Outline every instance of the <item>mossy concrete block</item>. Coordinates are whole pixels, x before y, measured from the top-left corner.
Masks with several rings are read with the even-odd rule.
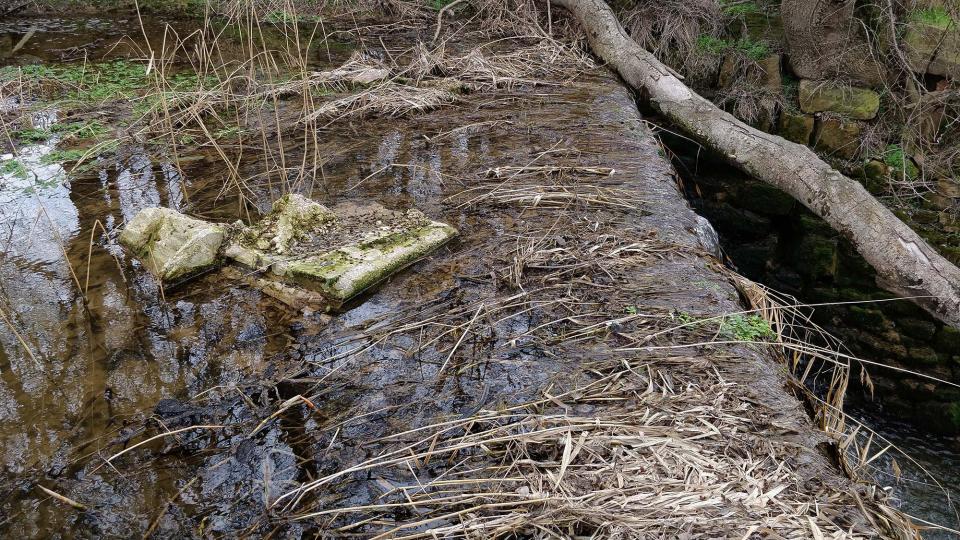
[[[860,151],[860,144],[861,126],[855,122],[848,122],[833,118],[827,118],[822,121],[815,140],[815,148],[819,151],[847,160],[855,158]]]
[[[287,195],[276,202],[271,211],[256,225],[244,228],[233,235],[224,251],[225,256],[248,267],[269,271],[275,278],[295,283],[305,289],[323,294],[335,307],[386,279],[404,267],[427,255],[455,236],[458,231],[449,225],[431,220],[417,210],[394,211],[373,203],[360,204],[346,203],[337,206],[332,210],[300,195]]]
[[[915,72],[941,76],[960,77],[960,25],[954,22],[944,25],[939,25],[921,21],[912,21],[905,32],[903,42],[909,64]]]
[[[812,81],[804,79],[799,83],[799,98],[801,110],[809,114],[824,112],[834,112],[854,119],[865,120],[873,119],[878,114],[880,103],[880,98],[878,93],[870,89],[842,86],[827,82]]]
[[[275,201],[270,212],[254,229],[257,236],[257,248],[265,250],[269,249],[279,254],[287,253],[296,239],[303,239],[336,219],[336,215],[324,206],[298,194],[288,194]]]
[[[180,280],[194,275],[219,263],[219,251],[225,236],[223,227],[200,220],[188,217],[174,210],[166,208],[147,208],[139,212],[126,226],[120,236],[119,241],[137,255],[148,269],[163,281],[170,282]]]
[[[344,302],[387,278],[399,270],[420,259],[443,245],[457,234],[456,229],[443,223],[434,222],[426,226],[411,230],[394,233],[374,240],[346,246],[324,254],[274,265],[275,272],[313,290],[320,292],[339,302]]]
[[[778,126],[778,130],[781,136],[790,141],[800,144],[809,145],[815,126],[815,119],[813,116],[785,111],[780,116]]]

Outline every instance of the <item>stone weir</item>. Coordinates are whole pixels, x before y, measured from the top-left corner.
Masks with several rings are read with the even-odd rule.
[[[269,367],[239,383],[218,380],[188,403],[165,400],[154,412],[160,426],[182,430],[171,446],[125,444],[107,468],[96,459],[64,487],[83,501],[98,501],[97,511],[126,515],[139,503],[150,517],[159,505],[139,502],[125,472],[153,468],[179,480],[157,500],[165,501],[158,536],[197,530],[209,535],[408,537],[831,538],[909,537],[912,530],[878,486],[854,474],[844,455],[859,439],[815,426],[787,365],[774,355],[775,339],[766,320],[743,310],[740,291],[717,258],[713,228],[687,205],[669,162],[636,108],[633,96],[609,73],[593,68],[535,92],[495,90],[428,112],[362,123],[326,135],[347,151],[327,157],[324,205],[294,195],[279,200],[263,220],[249,227],[214,225],[161,209],[146,210],[128,224],[122,240],[162,280],[175,281],[228,260],[259,271],[259,278],[340,302],[369,293],[335,317],[306,312],[288,329],[293,343]],[[208,272],[205,287],[227,286]]]

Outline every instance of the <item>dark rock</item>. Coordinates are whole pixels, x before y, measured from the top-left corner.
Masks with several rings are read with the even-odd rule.
[[[849,307],[848,321],[854,325],[870,329],[878,329],[886,326],[887,319],[881,310],[872,308],[855,305]]]
[[[936,349],[947,352],[960,352],[960,330],[947,326],[942,326],[933,339],[933,345]]]
[[[939,363],[939,358],[936,351],[929,347],[917,347],[908,349],[908,355],[910,363],[917,363],[927,365],[935,365]]]
[[[916,319],[911,319],[900,319],[896,321],[896,326],[905,334],[916,339],[924,341],[931,339],[937,331],[937,325],[931,321]]]
[[[794,256],[797,266],[797,270],[800,274],[814,279],[833,278],[836,274],[838,260],[837,253],[837,241],[833,238],[828,238],[816,235],[808,234],[798,244]]]
[[[790,214],[797,203],[791,196],[776,188],[759,182],[746,182],[739,190],[738,197],[738,204],[742,207],[758,214],[770,216],[785,216]]]

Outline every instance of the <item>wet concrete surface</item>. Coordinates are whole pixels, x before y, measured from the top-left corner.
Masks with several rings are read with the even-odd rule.
[[[390,448],[380,437],[444,419],[534,399],[549,385],[568,385],[585,376],[578,366],[613,354],[610,347],[623,345],[615,335],[573,343],[564,342],[565,326],[551,324],[560,315],[598,322],[638,307],[665,318],[678,311],[707,315],[741,310],[738,294],[708,253],[715,247],[677,189],[672,169],[637,114],[632,97],[613,77],[597,69],[568,85],[481,94],[434,112],[399,120],[365,119],[323,131],[323,175],[298,186],[301,192],[326,205],[372,200],[391,208],[416,208],[461,230],[460,238],[335,315],[292,311],[215,271],[166,294],[115,242],[121,225],[144,207],[163,205],[207,219],[228,222],[265,212],[282,191],[280,182],[253,183],[245,201],[223,191],[223,168],[214,155],[202,155],[182,170],[133,146],[99,162],[96,172],[62,179],[26,194],[15,185],[4,184],[2,276],[1,306],[8,321],[0,329],[0,432],[4,470],[1,530],[16,536],[130,537],[149,532],[168,538],[278,534],[293,538],[323,531],[320,523],[279,518],[273,504],[282,493]],[[654,254],[648,262],[619,276],[595,276],[596,293],[573,304],[554,303],[527,290],[515,263],[527,244],[576,247],[587,238],[618,250],[642,241]],[[784,389],[783,369],[765,354],[739,346],[716,368],[753,400],[776,412],[772,422],[796,427],[798,445],[813,449],[820,442],[798,401]],[[506,202],[497,190],[515,183],[547,195],[589,187],[637,196],[626,208],[580,201],[561,205]],[[366,504],[383,496],[383,478],[355,473],[304,501],[307,508]],[[565,172],[503,181],[486,175],[492,167],[533,165],[610,167],[616,172],[604,176]],[[822,454],[799,451],[794,464],[801,473],[852,490]],[[467,325],[482,305],[496,307],[459,347],[445,324]],[[248,151],[240,165],[241,177],[263,174],[269,157]],[[158,439],[106,460],[155,434],[190,426],[209,426]],[[71,508],[37,490],[39,484],[80,502],[86,509]],[[291,144],[286,157],[293,163],[315,148]],[[273,417],[281,403],[292,398],[295,404]],[[863,519],[852,509],[844,517],[857,524]],[[560,272],[551,287],[562,286],[569,277]]]

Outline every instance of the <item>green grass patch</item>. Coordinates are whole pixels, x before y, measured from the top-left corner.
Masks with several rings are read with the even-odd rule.
[[[718,333],[726,339],[748,342],[766,341],[775,337],[775,333],[764,319],[758,315],[747,315],[737,314],[719,319],[713,318],[701,320],[685,312],[680,312],[674,315],[680,324],[694,326],[719,324]]]
[[[74,162],[78,161],[87,154],[87,150],[72,149],[70,150],[56,150],[42,156],[40,160],[40,164],[48,165],[58,163]]]
[[[707,35],[702,35],[698,37],[697,44],[698,49],[712,55],[718,55],[723,54],[729,51],[738,51],[754,61],[759,61],[770,54],[770,50],[767,44],[761,41],[755,41],[746,36],[734,41]]]
[[[761,317],[757,315],[734,315],[724,319],[721,323],[721,327],[720,332],[725,336],[740,341],[752,342],[763,341],[773,338],[775,334],[767,322]]]
[[[427,0],[431,8],[437,11],[439,11],[456,0]]]
[[[73,140],[101,139],[110,132],[109,128],[96,121],[78,121],[54,125],[50,128],[52,132],[59,135],[64,139]]]
[[[46,141],[52,137],[52,133],[46,129],[30,128],[14,131],[12,134],[14,138],[22,142],[38,143]]]
[[[29,173],[26,167],[19,161],[15,159],[6,160],[0,161],[0,176],[11,176],[19,178],[28,178]]]
[[[721,0],[720,4],[722,12],[727,16],[732,17],[740,17],[760,13],[764,10],[755,2],[751,0],[741,1]]]
[[[952,17],[943,7],[932,7],[920,10],[913,13],[912,20],[932,26],[945,29],[954,24]]]
[[[19,67],[11,66],[0,68],[0,80],[13,80],[21,78],[33,83],[58,83],[66,88],[65,98],[84,102],[100,102],[112,99],[123,99],[132,97],[138,91],[145,87],[147,82],[145,66],[124,60],[119,60],[111,62],[90,64],[62,65],[31,65]]]

